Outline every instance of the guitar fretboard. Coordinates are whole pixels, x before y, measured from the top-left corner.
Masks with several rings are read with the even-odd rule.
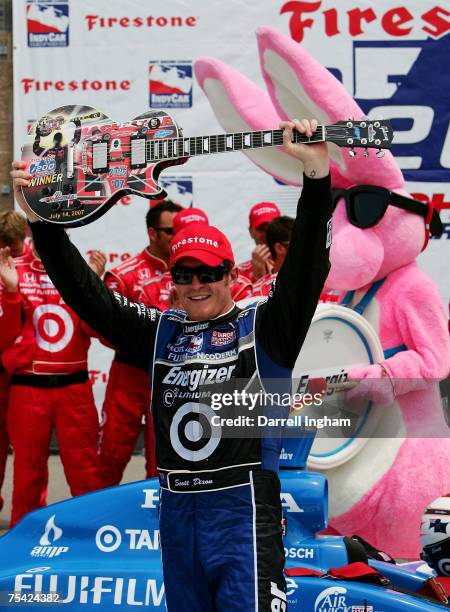
[[[146,144],[146,156],[147,162],[168,159],[173,159],[201,155],[263,148],[283,145],[283,129],[255,131],[181,138],[148,140]],[[325,138],[325,126],[320,126],[310,139],[297,131],[293,131],[293,142],[323,142]]]

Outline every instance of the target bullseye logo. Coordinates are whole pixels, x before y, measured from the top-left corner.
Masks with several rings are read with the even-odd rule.
[[[212,454],[219,444],[221,439],[222,430],[219,425],[212,425],[212,419],[216,412],[208,404],[189,402],[179,408],[173,418],[170,429],[170,437],[173,448],[181,458],[191,461],[200,461],[206,459]]]
[[[36,308],[33,314],[33,325],[35,330],[37,345],[42,349],[52,353],[58,352],[64,349],[72,339],[74,331],[74,326],[72,318],[68,312],[61,306],[54,304],[45,304]]]
[[[113,552],[119,548],[122,542],[122,537],[120,531],[115,526],[111,525],[106,525],[97,530],[96,536],[96,547],[103,552]]]

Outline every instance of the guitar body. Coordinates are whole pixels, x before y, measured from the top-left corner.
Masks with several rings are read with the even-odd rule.
[[[54,109],[39,119],[29,131],[27,141],[22,149],[22,158],[27,164],[26,170],[32,175],[28,186],[21,189],[26,201],[35,214],[45,221],[74,227],[88,224],[101,216],[124,195],[134,195],[152,199],[164,199],[167,195],[157,182],[162,170],[170,166],[183,164],[191,156],[246,150],[284,145],[282,129],[268,129],[259,131],[189,137],[183,137],[181,129],[169,115],[159,110],[149,111],[126,123],[117,123],[100,111],[86,105],[70,105]],[[351,149],[349,154],[356,155],[353,147],[363,147],[367,157],[369,148],[378,148],[377,156],[384,154],[383,148],[390,148],[393,134],[389,122],[376,120],[355,122],[351,119],[328,126],[320,126],[310,138],[294,130],[293,141],[308,144],[327,141]]]
[[[167,194],[157,183],[160,172],[166,167],[186,163],[187,157],[150,162],[140,156],[139,151],[152,140],[177,138],[181,137],[181,131],[173,119],[163,111],[149,111],[126,123],[117,123],[95,108],[79,105],[71,105],[54,109],[39,119],[30,129],[27,141],[22,149],[22,159],[28,164],[26,169],[32,176],[29,187],[23,189],[24,196],[31,209],[44,220],[74,227],[84,225],[97,219],[125,195],[135,195],[151,199],[163,199]]]

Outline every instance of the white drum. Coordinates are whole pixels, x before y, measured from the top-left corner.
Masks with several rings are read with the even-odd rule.
[[[349,308],[334,304],[323,303],[318,305],[305,341],[294,368],[292,393],[303,393],[309,378],[326,378],[328,383],[338,385],[346,380],[348,371],[353,367],[373,364],[384,359],[384,354],[378,335],[366,319]],[[357,418],[352,414],[351,427],[332,426],[317,430],[317,434],[308,459],[308,468],[325,470],[341,465],[356,455],[368,440],[375,429],[382,414],[382,409],[376,407],[371,401],[358,410]],[[330,391],[334,395],[326,396],[323,406],[302,407],[297,414],[310,417],[311,421],[326,416],[333,419],[345,417],[343,410],[344,393]]]

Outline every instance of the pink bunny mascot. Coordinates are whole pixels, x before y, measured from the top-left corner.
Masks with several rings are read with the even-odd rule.
[[[333,215],[333,242],[331,252],[331,269],[326,288],[345,293],[345,304],[360,310],[378,332],[385,355],[383,363],[352,370],[349,376],[361,382],[349,394],[349,399],[367,398],[386,408],[376,433],[357,455],[339,467],[327,470],[330,489],[330,525],[345,535],[359,534],[379,549],[401,558],[418,558],[421,515],[427,504],[437,497],[450,491],[450,439],[442,437],[450,433],[444,419],[437,382],[449,373],[450,349],[446,318],[437,287],[417,265],[415,259],[421,252],[427,232],[423,216],[391,206],[376,225],[362,230],[349,222],[342,197]],[[330,124],[346,118],[363,119],[362,111],[340,83],[301,46],[273,28],[263,27],[257,31],[261,68],[269,94],[223,62],[210,58],[200,58],[195,65],[196,76],[221,124],[227,131],[268,129],[278,126],[280,119],[314,115],[321,123]],[[371,150],[368,156],[348,157],[346,151],[332,147],[332,187],[343,189],[356,185],[377,185],[406,196],[403,177],[389,151],[382,160]],[[297,162],[280,150],[270,148],[247,152],[248,157],[262,169],[286,183],[298,185],[301,177]]]

